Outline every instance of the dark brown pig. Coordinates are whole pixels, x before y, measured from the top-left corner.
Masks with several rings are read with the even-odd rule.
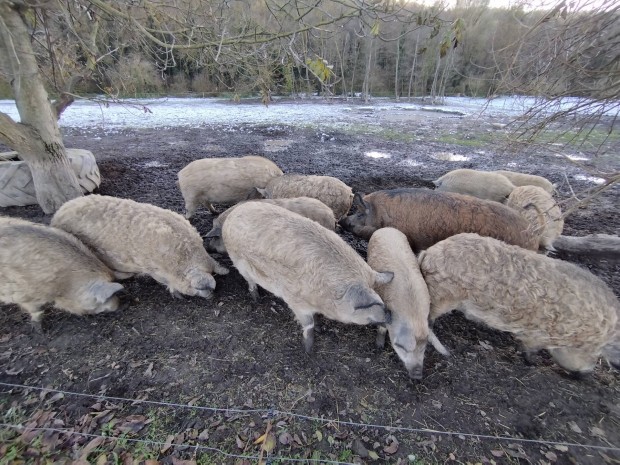
[[[440,192],[424,189],[403,188],[390,190],[379,191],[363,196],[359,193],[355,195],[353,203],[354,213],[340,221],[341,227],[359,236],[368,240],[375,230],[385,227],[392,227],[401,231],[406,235],[413,250],[417,253],[444,239],[459,233],[468,232],[491,237],[532,250],[538,250],[538,239],[529,229],[529,223],[514,210],[501,204],[460,194]]]

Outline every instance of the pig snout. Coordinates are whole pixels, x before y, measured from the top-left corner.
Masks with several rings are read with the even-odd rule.
[[[408,368],[408,370],[409,378],[413,380],[421,380],[423,377],[423,366],[421,365],[415,365],[413,366]]]

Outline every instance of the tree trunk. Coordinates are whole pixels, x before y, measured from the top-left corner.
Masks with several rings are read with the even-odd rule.
[[[395,77],[394,81],[395,89],[395,98],[396,102],[400,102],[399,83],[399,68],[401,49],[401,39],[396,40],[396,52],[395,73]]]
[[[42,82],[27,28],[16,5],[0,1],[0,46],[7,61],[13,91],[21,122],[17,123],[5,114],[0,114],[0,140],[19,153],[28,164],[31,170],[38,202],[45,213],[50,214],[54,212],[65,202],[83,194],[68,159],[57,122],[57,117]]]
[[[374,38],[371,37],[369,40],[368,53],[368,59],[366,64],[363,84],[362,89],[362,96],[365,103],[369,103],[370,97],[370,80],[371,76],[372,56],[372,51],[374,42]]]
[[[574,254],[579,254],[597,256],[611,259],[620,260],[620,237],[614,235],[600,234],[594,234],[581,237],[564,236],[560,236],[552,243],[554,250]]]
[[[411,97],[411,93],[413,81],[417,58],[418,51],[419,37],[419,32],[416,39],[416,42],[412,64],[409,82],[408,89],[408,98],[410,101]]]

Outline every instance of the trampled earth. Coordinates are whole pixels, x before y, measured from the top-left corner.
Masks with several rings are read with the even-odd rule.
[[[351,463],[618,463],[620,442],[620,374],[602,361],[586,379],[572,379],[543,352],[532,366],[525,362],[513,337],[475,324],[454,313],[438,320],[434,331],[453,354],[446,359],[428,346],[423,381],[412,382],[392,349],[375,349],[375,328],[350,326],[319,318],[313,355],[304,354],[300,329],[284,303],[263,291],[258,304],[251,301],[246,284],[225,256],[213,255],[232,272],[218,278],[214,299],[188,298],[176,301],[165,288],[146,276],[124,282],[134,301],[130,308],[120,313],[81,318],[50,309],[43,320],[44,336],[32,334],[27,315],[12,305],[0,305],[0,386],[0,422],[74,430],[86,434],[124,437],[128,441],[107,447],[120,457],[153,458],[168,463],[194,457],[200,463],[243,463],[243,456],[279,457]],[[588,152],[556,152],[551,148],[518,153],[499,150],[505,133],[489,117],[451,116],[422,111],[374,115],[346,127],[269,125],[220,125],[189,128],[122,129],[116,132],[65,128],[65,145],[90,150],[96,155],[103,179],[99,193],[146,202],[183,213],[183,201],[176,184],[176,173],[192,159],[257,154],[273,159],[285,172],[336,176],[360,192],[397,187],[430,187],[432,180],[454,168],[511,169],[544,176],[556,183],[560,201],[597,184],[588,169],[620,163],[617,158],[593,159]],[[564,235],[619,234],[619,189],[615,186],[567,218]],[[86,449],[95,436],[66,435],[48,431],[42,436],[42,447],[21,450],[27,460],[37,461],[45,447],[65,458],[98,460],[97,448]],[[592,271],[620,294],[620,264],[602,257],[560,256]],[[49,223],[38,207],[5,208],[0,214]],[[212,219],[204,208],[191,220],[201,234],[209,231]],[[0,426],[0,457],[20,433]],[[363,256],[366,242],[347,233],[342,235]],[[100,395],[183,405],[187,407],[96,398]],[[67,391],[63,394],[10,387],[7,383]],[[196,406],[235,409],[231,411],[204,410]],[[224,453],[194,448],[198,445],[220,449]],[[599,445],[599,449],[579,447],[573,444]],[[38,433],[34,431],[23,435],[26,442]],[[267,440],[254,444],[270,428]],[[133,439],[153,441],[148,446]],[[90,398],[69,393],[88,393]]]

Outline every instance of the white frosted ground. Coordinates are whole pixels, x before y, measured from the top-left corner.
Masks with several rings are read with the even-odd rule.
[[[125,128],[192,127],[215,125],[264,124],[307,125],[318,126],[323,125],[338,126],[360,121],[361,116],[367,122],[372,122],[371,114],[408,111],[431,111],[439,113],[438,117],[451,117],[484,114],[495,117],[513,117],[523,113],[536,100],[531,98],[499,97],[490,101],[480,98],[458,97],[447,97],[443,105],[433,106],[404,102],[396,103],[387,99],[374,98],[371,106],[359,106],[359,100],[343,101],[329,101],[325,99],[277,100],[268,106],[256,103],[243,103],[234,104],[225,99],[172,98],[128,100],[126,105],[112,104],[105,106],[93,101],[78,100],[64,112],[60,120],[61,127],[104,129],[111,132]],[[13,100],[0,100],[0,112],[6,113],[14,119],[20,120]]]

